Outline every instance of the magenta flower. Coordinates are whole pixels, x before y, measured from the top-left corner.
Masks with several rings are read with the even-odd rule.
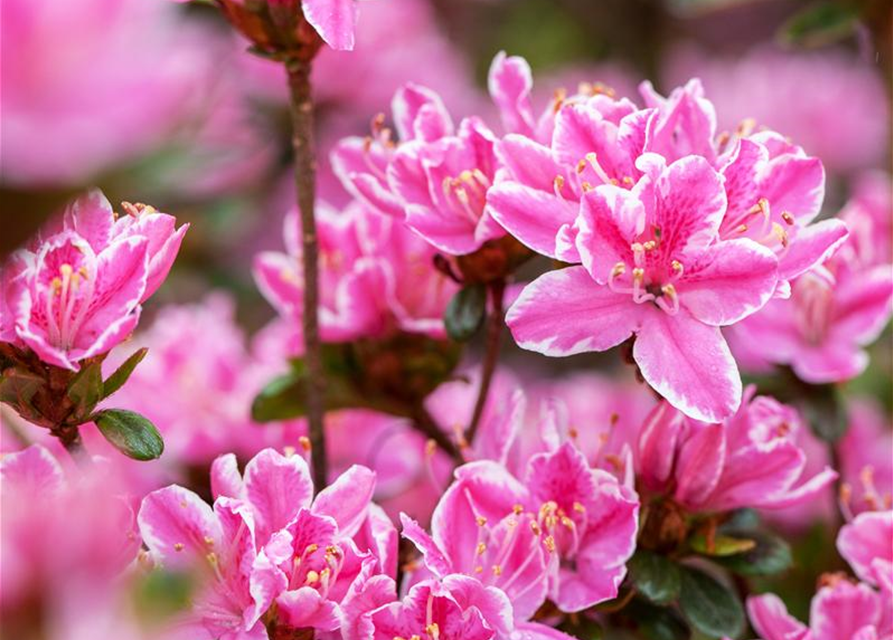
[[[4,340],[29,347],[45,362],[75,371],[80,360],[106,353],[130,334],[138,322],[142,303],[158,288],[170,269],[188,225],[175,228],[175,219],[144,205],[125,204],[126,215],[118,217],[102,194],[96,190],[82,197],[67,208],[63,216],[41,232],[30,248],[19,250],[5,263],[3,279],[8,288],[4,300],[10,313],[0,332]]]
[[[893,511],[862,514],[841,529],[837,539],[838,550],[863,582],[855,584],[839,574],[824,577],[819,590],[812,600],[808,627],[789,615],[783,602],[774,593],[748,598],[747,607],[752,625],[764,640],[874,640],[888,638],[893,634],[893,553],[890,543],[893,532]],[[880,593],[871,587],[880,587]]]
[[[759,309],[770,299],[776,287],[777,259],[769,250],[748,239],[721,240],[717,233],[727,206],[721,177],[701,158],[690,156],[665,167],[660,157],[652,155],[640,159],[639,166],[648,172],[630,191],[611,185],[602,185],[584,197],[576,243],[583,265],[547,273],[526,287],[505,318],[519,346],[555,357],[609,349],[636,335],[633,356],[647,382],[673,405],[696,419],[719,420],[737,411],[742,388],[738,370],[719,327],[735,323]]]
[[[844,494],[840,496],[842,505],[853,515],[861,512],[893,509],[893,460],[889,454],[893,447],[893,436],[891,432],[889,418],[882,408],[864,398],[849,403],[849,424],[845,436],[839,441],[840,463]]]
[[[805,273],[792,281],[791,300],[773,300],[763,309],[734,328],[736,345],[752,357],[772,363],[790,365],[801,379],[813,383],[844,381],[859,375],[868,364],[868,355],[862,348],[876,340],[893,314],[893,273],[889,264],[890,240],[883,235],[888,228],[884,213],[890,214],[890,200],[877,192],[881,185],[876,183],[868,195],[864,191],[844,209],[848,224],[853,224],[854,235],[824,264]]]
[[[0,609],[4,622],[4,633],[17,638],[40,637],[55,640],[74,638],[111,637],[134,638],[135,625],[122,594],[126,585],[125,569],[136,558],[139,548],[133,513],[126,500],[108,488],[120,486],[118,477],[98,458],[89,469],[65,469],[48,449],[40,445],[33,445],[21,451],[5,454],[0,462],[0,500],[2,504],[0,559]],[[39,612],[40,631],[35,628],[35,611]]]
[[[244,478],[239,474],[234,455],[218,457],[212,468],[213,510],[192,492],[176,485],[151,493],[144,499],[138,518],[144,542],[161,565],[205,570],[204,588],[182,626],[219,638],[268,638],[262,617],[275,602],[279,624],[292,627],[311,627],[331,631],[340,625],[339,603],[364,565],[389,566],[397,551],[393,527],[372,527],[383,544],[362,551],[351,538],[363,532],[368,517],[381,518],[379,512],[370,512],[370,501],[374,486],[374,474],[364,467],[353,467],[313,499],[313,486],[305,460],[296,456],[285,457],[268,448],[247,463]]]
[[[625,563],[634,552],[639,502],[632,491],[618,484],[611,474],[590,468],[580,452],[569,442],[552,451],[537,454],[529,459],[522,481],[514,477],[504,466],[491,461],[470,462],[455,471],[456,480],[443,496],[434,513],[430,538],[410,521],[404,520],[404,533],[423,551],[426,567],[436,575],[463,573],[504,591],[513,602],[515,621],[527,621],[548,596],[565,612],[579,611],[614,597],[626,571]]]
[[[435,250],[398,221],[383,217],[358,203],[352,203],[340,214],[324,207],[318,210],[322,273],[320,318],[323,340],[335,342],[364,337],[386,337],[397,331],[427,335],[438,338],[444,337],[443,313],[452,296],[458,289],[457,285],[434,267]],[[302,311],[300,260],[301,248],[295,233],[298,226],[293,213],[285,221],[285,241],[288,253],[264,252],[255,258],[255,278],[261,291],[282,316],[297,325]]]
[[[817,498],[838,475],[828,468],[799,484],[807,463],[806,455],[797,442],[797,432],[805,427],[794,409],[765,396],[754,397],[755,387],[746,389],[741,409],[722,424],[709,424],[696,421],[675,410],[668,403],[662,403],[654,409],[640,431],[637,455],[637,463],[641,480],[648,489],[655,491],[669,490],[675,501],[691,511],[728,511],[744,507],[777,509],[799,504]]]

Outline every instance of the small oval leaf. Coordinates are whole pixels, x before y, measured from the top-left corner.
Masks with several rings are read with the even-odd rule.
[[[787,542],[775,535],[764,531],[750,531],[745,534],[756,543],[753,548],[743,553],[714,559],[719,563],[730,570],[741,575],[754,576],[773,575],[787,570],[793,563],[791,549]]]
[[[640,548],[628,564],[629,573],[631,582],[641,594],[653,602],[660,604],[664,604],[675,600],[678,596],[680,588],[680,574],[678,565],[664,556]]]
[[[743,553],[751,550],[756,547],[756,541],[748,538],[742,538],[716,534],[711,541],[702,533],[697,533],[690,538],[689,542],[693,550],[700,554],[717,557],[724,557]]]
[[[101,374],[101,361],[82,361],[80,369],[70,381],[65,393],[74,405],[66,420],[67,423],[75,425],[88,421],[91,413],[102,398],[103,386]]]
[[[483,323],[486,313],[486,304],[487,290],[485,285],[481,284],[466,285],[452,297],[445,311],[444,318],[446,332],[451,339],[461,342],[468,341],[479,329]]]
[[[272,379],[259,393],[252,402],[251,411],[253,420],[260,423],[297,418],[306,415],[306,405],[305,400],[307,391],[305,377],[300,373],[290,372]]]
[[[744,626],[744,610],[736,594],[727,587],[708,574],[691,567],[683,567],[681,571],[681,579],[680,606],[685,616],[693,626],[703,633],[711,637],[736,637]]]
[[[117,409],[106,409],[95,414],[92,419],[108,442],[125,455],[134,459],[144,461],[156,459],[162,455],[164,448],[164,444],[161,436],[154,425],[142,415],[132,411]]]

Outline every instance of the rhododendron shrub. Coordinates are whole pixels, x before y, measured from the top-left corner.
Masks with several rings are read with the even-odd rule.
[[[721,61],[677,87],[627,82],[634,66],[660,75],[676,24],[711,24],[711,41],[751,39],[745,20],[728,39],[725,3],[699,2],[697,12],[656,2],[614,13],[584,2],[502,3],[396,1],[381,9],[353,0],[213,0],[141,9],[92,0],[79,9],[19,8],[12,16],[18,45],[4,117],[4,185],[24,216],[74,194],[36,191],[33,181],[100,175],[102,190],[158,203],[112,205],[100,189],[87,187],[3,260],[0,270],[0,605],[5,636],[19,640],[703,640],[893,640],[893,446],[888,325],[893,311],[893,179],[869,168],[881,143],[864,144],[888,103],[863,109],[869,122],[837,122],[873,100],[869,82],[828,78],[841,94],[807,106],[792,86],[809,69],[782,52],[748,57],[736,70]],[[176,66],[189,78],[195,36],[209,92],[202,111],[178,98],[186,128],[162,149],[125,164],[155,139],[176,91],[158,80]],[[820,41],[847,33],[862,6],[793,18],[788,38]],[[577,31],[600,62],[540,71],[542,60],[562,60]],[[476,59],[530,22],[538,37],[523,36],[536,66],[507,52]],[[21,97],[49,91],[54,108],[25,110]],[[573,69],[596,70],[624,80],[619,92]],[[189,36],[156,36],[155,11]],[[602,58],[628,39],[636,42],[619,65]],[[479,90],[461,65],[466,57],[483,71]],[[871,59],[872,30],[859,28],[859,49]],[[778,61],[764,75],[752,60]],[[144,68],[162,46],[165,60]],[[78,135],[55,135],[80,122]],[[558,77],[570,85],[548,94]]]

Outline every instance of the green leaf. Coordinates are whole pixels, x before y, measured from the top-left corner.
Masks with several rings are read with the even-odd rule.
[[[721,565],[738,574],[749,576],[773,575],[784,571],[791,567],[792,563],[791,549],[787,542],[775,535],[764,531],[749,531],[744,534],[755,542],[754,548],[743,553],[715,559]]]
[[[164,449],[164,443],[159,433],[154,425],[142,415],[131,411],[118,409],[107,409],[94,414],[92,418],[102,434],[112,445],[125,455],[136,460],[146,461],[160,457]]]
[[[0,401],[9,405],[26,420],[37,423],[42,422],[41,414],[33,404],[35,397],[46,389],[46,382],[44,378],[24,369],[8,368],[0,376]]]
[[[80,424],[89,420],[90,414],[102,398],[103,388],[101,365],[101,361],[93,361],[88,363],[82,363],[81,368],[68,384],[66,393],[74,406],[67,422],[74,424]]]
[[[691,636],[691,630],[686,622],[675,609],[657,606],[640,599],[634,599],[623,611],[624,615],[636,623],[640,635],[648,640],[689,640]]]
[[[486,312],[487,287],[482,284],[466,285],[452,297],[445,311],[444,321],[447,334],[451,339],[461,342],[468,341],[479,329],[483,323]]]
[[[306,414],[306,380],[304,376],[294,372],[290,372],[273,379],[259,392],[252,403],[251,411],[253,420],[260,423],[297,418]]]
[[[823,441],[833,443],[839,440],[847,431],[849,423],[845,400],[840,390],[834,385],[812,386],[802,405],[803,412],[814,434]]]
[[[640,548],[635,554],[628,564],[630,580],[638,592],[653,602],[660,604],[664,604],[675,600],[678,596],[680,588],[680,574],[678,565],[664,556]]]
[[[715,535],[711,546],[703,533],[696,533],[689,539],[689,543],[694,551],[701,554],[710,556],[719,557],[729,556],[743,553],[756,547],[756,541],[746,538],[740,538],[719,534]]]
[[[143,359],[149,350],[145,347],[136,351],[109,376],[103,384],[102,395],[102,399],[105,399],[120,389],[129,378],[137,366]]]
[[[735,636],[742,630],[744,623],[744,613],[743,608],[736,594],[711,576],[697,569],[690,567],[683,567],[681,571],[681,590],[679,603],[684,614],[691,624],[701,632],[712,637]]]
[[[826,1],[807,8],[795,15],[782,26],[781,35],[782,39],[788,43],[794,45],[812,47],[825,45],[849,36],[854,33],[859,15],[855,7],[840,2]]]
[[[602,640],[605,636],[603,627],[596,621],[587,617],[578,617],[575,624],[569,617],[557,627],[559,631],[563,632],[569,636],[583,640]]]

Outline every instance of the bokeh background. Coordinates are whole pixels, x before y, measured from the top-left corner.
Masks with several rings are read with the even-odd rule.
[[[140,393],[165,394],[170,412],[161,421],[212,424],[206,439],[230,428],[249,440],[267,437],[231,417],[226,404],[244,411],[252,395],[234,380],[249,358],[257,379],[270,376],[264,365],[264,334],[258,333],[275,315],[252,282],[251,261],[260,250],[281,250],[283,218],[294,201],[284,79],[279,66],[252,55],[209,3],[178,4],[155,0],[3,0],[0,88],[0,162],[2,166],[0,251],[5,256],[71,197],[89,186],[100,186],[112,202],[144,201],[192,225],[169,281],[145,307],[141,341],[192,351],[198,364],[174,380],[148,363]],[[349,200],[327,164],[326,153],[341,136],[366,134],[376,113],[389,112],[392,93],[404,82],[413,81],[436,89],[456,116],[492,111],[485,87],[488,65],[499,50],[526,57],[534,69],[537,108],[544,108],[555,91],[597,81],[636,101],[638,83],[649,78],[663,94],[692,77],[700,77],[717,108],[720,128],[731,130],[747,119],[786,134],[824,162],[828,176],[825,215],[833,215],[868,180],[880,178],[889,188],[891,160],[891,33],[893,4],[888,0],[841,2],[802,0],[363,0],[355,53],[322,52],[314,70],[320,160],[319,197],[338,208]],[[798,537],[798,567],[780,588],[795,614],[804,619],[817,574],[836,568],[827,531],[806,516],[786,523]],[[889,433],[893,393],[890,328],[874,347],[868,372],[847,385],[847,394],[867,402],[873,430]],[[506,343],[504,360],[513,370],[549,376],[585,369],[628,375],[615,354],[552,360],[525,353]],[[211,384],[227,399],[206,407],[197,398]],[[4,413],[4,450],[16,439],[10,414]],[[201,305],[201,309],[169,308],[169,304]],[[236,332],[235,340],[217,340],[221,333]],[[196,478],[207,472],[197,463]],[[187,409],[181,398],[196,400]]]

